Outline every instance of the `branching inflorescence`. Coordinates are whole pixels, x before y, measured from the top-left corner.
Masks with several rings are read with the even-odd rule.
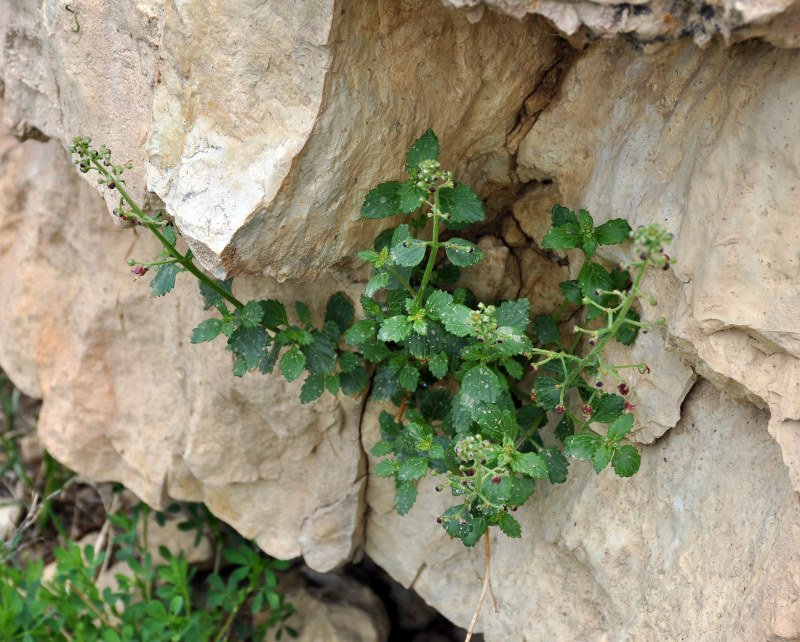
[[[216,281],[194,265],[191,251],[178,252],[173,227],[160,215],[150,218],[126,193],[122,173],[131,166],[114,165],[105,146],[95,151],[87,138],[75,138],[72,149],[81,172],[97,171],[100,183],[120,193],[120,203],[114,214],[149,228],[165,248],[154,262],[128,261],[133,271],[140,276],[153,269],[152,294],[159,297],[173,289],[178,272],[188,272],[198,279],[206,309],[219,313],[196,326],[191,339],[194,344],[225,335],[237,377],[254,370],[270,374],[277,364],[288,382],[307,372],[300,394],[301,403],[313,402],[325,392],[358,395],[366,391],[371,375],[371,399],[395,404],[397,412],[380,414],[381,439],[371,451],[381,457],[374,474],[395,480],[397,513],[405,515],[417,499],[416,481],[430,474],[441,478],[436,490],[450,492],[456,503],[436,517],[447,533],[471,547],[493,525],[512,538],[521,536],[521,525],[512,514],[534,494],[536,481],[565,482],[570,458],[590,459],[598,473],[609,465],[622,478],[636,473],[641,457],[634,446],[622,443],[635,423],[623,373],[629,367],[648,373],[646,364],[612,365],[603,359],[602,350],[612,339],[629,346],[648,327],[633,310],[644,274],[650,266],[668,270],[671,260],[662,249],[671,237],[654,225],[632,232],[627,222],[616,218],[596,227],[590,213],[554,206],[551,229],[541,243],[546,249],[583,251],[584,262],[576,280],[559,284],[565,299],[554,315],[538,315],[530,322],[528,299],[479,303],[470,291],[457,286],[461,268],[478,265],[484,254],[474,243],[453,234],[485,219],[483,205],[476,193],[439,166],[439,139],[429,130],[407,151],[405,169],[409,180],[384,182],[368,193],[360,213],[370,220],[402,215],[406,221],[377,235],[373,248],[357,254],[374,268],[360,301],[365,317],[356,321],[354,304],[340,291],[329,298],[322,327],[315,327],[308,306],[296,301],[292,323],[284,305],[277,300],[241,301],[232,294],[231,281]],[[594,260],[597,246],[623,243],[633,238],[635,259],[610,271]],[[546,425],[554,425],[554,443],[546,445],[541,433]],[[561,333],[569,311],[572,335]],[[615,381],[616,392],[603,390],[603,381]]]

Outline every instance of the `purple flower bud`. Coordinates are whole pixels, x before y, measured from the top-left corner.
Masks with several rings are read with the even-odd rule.
[[[113,181],[109,181],[107,185],[109,189],[115,189],[116,185],[114,181],[112,180]]]
[[[438,524],[442,524],[443,522],[442,518],[440,517],[438,518],[436,519],[438,520],[436,520]]]
[[[565,406],[558,404],[555,409],[556,414],[561,415],[565,412]]]
[[[501,477],[499,476],[494,476],[491,481],[495,484],[499,484],[501,481]]]

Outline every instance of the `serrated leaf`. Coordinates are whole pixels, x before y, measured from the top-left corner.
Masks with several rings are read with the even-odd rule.
[[[205,283],[202,281],[198,281],[200,290],[204,303],[204,310],[207,310],[216,305],[225,301],[225,299],[217,292]],[[230,294],[231,292],[233,277],[223,281],[216,280],[216,284]]]
[[[378,369],[373,379],[373,383],[371,395],[372,399],[376,401],[390,401],[396,395],[400,393],[402,389],[397,378],[397,370],[384,363]]]
[[[307,305],[300,301],[295,301],[295,310],[298,317],[300,323],[304,325],[309,325],[311,322],[311,313]]]
[[[453,188],[447,188],[443,187],[439,189],[439,203],[441,211],[451,215],[450,221],[465,225],[483,221],[485,217],[483,204],[477,194],[468,186],[460,184]]]
[[[529,316],[530,308],[530,304],[527,298],[524,298],[511,301],[504,301],[497,309],[495,313],[495,318],[499,327],[506,326],[511,326],[524,333],[530,322]]]
[[[407,338],[412,329],[412,324],[406,315],[398,315],[384,320],[378,334],[378,339],[382,341],[389,341],[400,342]]]
[[[374,363],[380,363],[391,353],[386,344],[381,341],[373,340],[368,340],[363,343],[359,344],[360,352],[365,359]]]
[[[508,513],[504,512],[500,514],[498,524],[503,533],[512,538],[521,538],[521,527],[518,521],[511,515]]]
[[[545,461],[548,470],[550,482],[554,484],[566,482],[569,464],[569,462],[555,445],[542,449],[541,454]]]
[[[594,401],[593,411],[590,419],[592,422],[605,423],[609,423],[621,416],[624,409],[625,403],[623,398],[614,394],[606,394]]]
[[[378,261],[381,257],[379,253],[373,250],[364,250],[358,252],[357,255],[358,258],[365,262],[374,263]]]
[[[510,492],[508,500],[508,504],[517,506],[521,505],[535,493],[535,481],[526,477],[512,479]]]
[[[448,258],[453,264],[459,267],[463,267],[475,265],[481,261],[485,253],[474,244],[461,238],[453,238],[445,242],[445,251]]]
[[[379,219],[400,213],[400,196],[399,192],[402,184],[396,181],[391,181],[380,184],[369,192],[366,197],[361,209],[361,217],[369,219]]]
[[[591,433],[582,433],[570,436],[564,439],[564,456],[583,459],[591,459],[603,440],[601,436]]]
[[[622,243],[630,238],[631,226],[623,219],[612,219],[601,225],[595,229],[595,234],[598,242],[603,245],[610,245]]]
[[[609,272],[602,266],[588,259],[584,264],[578,276],[578,282],[584,295],[592,298],[597,301],[601,295],[594,294],[596,290],[609,290],[611,287],[611,278]]]
[[[478,365],[470,369],[463,378],[460,391],[463,396],[475,400],[490,403],[494,403],[497,399],[501,391],[500,383],[495,373],[490,369],[483,365]]]
[[[569,223],[577,225],[578,223],[578,219],[575,213],[568,208],[556,203],[552,209],[551,221],[553,227],[555,227]]]
[[[347,345],[354,346],[374,338],[376,333],[377,326],[377,322],[373,320],[362,320],[357,322],[345,333],[344,340]]]
[[[260,303],[256,301],[249,301],[240,312],[239,319],[245,327],[253,327],[261,322],[264,312]]]
[[[243,326],[239,326],[231,335],[228,341],[228,348],[243,360],[243,364],[247,371],[252,370],[258,366],[265,355],[270,344],[270,338],[265,328],[261,326],[257,326],[250,328]]]
[[[412,180],[416,180],[419,166],[423,160],[438,160],[439,156],[439,143],[438,139],[432,130],[428,129],[425,134],[416,140],[412,145],[406,155],[406,171]]]
[[[175,262],[171,262],[155,266],[154,269],[155,275],[150,283],[151,292],[152,296],[157,297],[162,296],[170,291],[174,288],[176,276],[179,271],[179,264]]]
[[[417,210],[425,203],[427,194],[425,190],[416,185],[416,179],[402,184],[398,191],[398,205],[400,212],[408,214]]]
[[[417,498],[417,490],[412,481],[405,481],[397,489],[395,497],[395,505],[398,515],[405,515],[410,510]]]
[[[419,369],[409,365],[401,369],[398,378],[400,383],[403,388],[410,392],[416,391],[420,375]]]
[[[496,330],[497,341],[495,347],[495,353],[498,355],[508,357],[519,355],[528,352],[533,346],[529,338],[515,328],[508,326],[506,327],[501,327]]]
[[[427,246],[426,242],[412,237],[404,239],[392,248],[391,255],[396,264],[406,267],[413,267],[419,264],[425,256]]]
[[[612,449],[602,443],[595,451],[592,457],[593,464],[595,471],[599,474],[608,464],[611,459],[613,453]]]
[[[305,404],[316,400],[324,393],[324,375],[315,374],[311,374],[305,380],[301,389],[300,398],[301,403]]]
[[[433,290],[427,299],[425,305],[426,313],[431,319],[440,321],[453,304],[453,295],[443,290]]]
[[[259,371],[264,374],[271,374],[278,359],[279,353],[283,346],[280,342],[275,342],[272,346],[267,354],[264,356],[259,364]]]
[[[346,395],[357,395],[361,393],[367,385],[368,381],[366,372],[363,366],[359,365],[351,372],[344,372],[339,375],[341,391]]]
[[[393,451],[393,447],[391,443],[387,440],[382,439],[374,445],[371,450],[371,454],[378,457],[387,455]]]
[[[501,365],[507,372],[512,378],[518,380],[522,378],[524,374],[524,369],[522,365],[518,362],[511,358],[505,358],[501,361]]]
[[[306,357],[296,346],[292,346],[282,357],[280,363],[280,369],[285,378],[290,382],[298,378],[305,368]]]
[[[632,430],[634,422],[634,416],[631,414],[623,414],[610,425],[607,434],[607,438],[617,444]]]
[[[566,414],[564,414],[555,429],[554,436],[563,443],[566,438],[574,434],[574,424],[572,419]]]
[[[365,292],[366,296],[370,297],[380,290],[388,287],[392,279],[392,275],[387,272],[380,272],[382,273],[375,274],[368,282],[365,288]]]
[[[416,480],[426,476],[428,469],[428,463],[430,458],[426,457],[412,457],[401,462],[396,476],[399,481],[404,482],[410,480]]]
[[[554,411],[561,402],[561,389],[557,381],[547,376],[540,376],[535,380],[534,387],[538,405],[548,411]]]
[[[310,333],[312,338],[311,342],[301,346],[300,350],[306,359],[306,364],[309,371],[314,374],[332,374],[335,369],[337,357],[337,348],[335,343],[329,336],[322,332],[315,331]]]
[[[560,333],[557,325],[554,319],[549,315],[539,315],[534,318],[534,328],[540,344],[544,346],[549,345],[554,345],[562,348]]]
[[[630,325],[625,323],[620,326],[615,336],[615,339],[622,344],[627,346],[632,344],[638,334],[639,328],[638,326]],[[638,314],[632,310],[629,310],[625,318],[637,322],[641,319]]]
[[[354,317],[354,306],[347,296],[342,292],[335,292],[329,299],[326,305],[325,321],[335,323],[338,328],[342,334],[352,324]]]
[[[549,479],[549,471],[543,458],[536,453],[532,452],[524,453],[514,452],[512,455],[511,468],[513,472],[519,473],[535,479]]]
[[[340,386],[340,374],[334,374],[332,375],[323,375],[325,382],[325,387],[332,395],[336,395],[338,393]]]
[[[344,373],[351,373],[361,362],[359,355],[355,352],[342,352],[339,357],[339,368]]]
[[[472,529],[472,517],[463,505],[449,507],[442,515],[442,525],[447,533],[451,536],[457,538],[462,538],[468,535]]]
[[[447,374],[448,368],[448,361],[446,353],[443,350],[431,357],[428,362],[428,367],[431,373],[435,377],[438,379],[442,379]]]
[[[191,338],[191,343],[200,343],[213,340],[222,332],[223,321],[220,319],[211,318],[202,322],[193,330]]]
[[[373,472],[376,476],[385,478],[394,476],[399,468],[400,467],[400,463],[396,461],[388,459],[384,459],[377,464]]]
[[[511,498],[512,477],[506,475],[501,476],[488,476],[484,477],[480,490],[483,495],[489,503],[495,506],[500,506],[511,503],[510,496]]]
[[[461,538],[464,545],[468,547],[473,547],[480,539],[486,531],[488,526],[486,518],[484,516],[474,517],[473,520],[472,527],[467,535]]]
[[[458,337],[465,337],[475,332],[469,322],[472,312],[468,307],[458,304],[453,304],[446,309],[439,319],[443,324],[447,330]]]
[[[612,466],[619,477],[629,477],[636,473],[639,469],[641,461],[641,457],[636,448],[630,445],[625,445],[617,448],[614,453],[612,460]]]
[[[263,315],[261,320],[264,325],[271,330],[276,331],[281,325],[288,326],[289,324],[286,310],[284,305],[276,300],[268,299],[260,301],[263,312]]]
[[[580,226],[576,224],[568,223],[554,228],[547,232],[542,241],[541,246],[553,250],[565,250],[577,248],[582,244],[583,240],[581,233]]]
[[[558,284],[566,300],[575,305],[582,305],[583,293],[577,281],[565,281]]]

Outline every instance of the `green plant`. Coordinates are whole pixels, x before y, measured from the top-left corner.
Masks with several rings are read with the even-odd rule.
[[[220,316],[203,321],[192,333],[192,342],[210,341],[223,334],[234,357],[233,372],[239,376],[256,369],[269,374],[277,364],[289,382],[308,372],[299,399],[307,404],[325,392],[357,394],[367,387],[368,371],[373,369],[371,399],[393,403],[399,410],[380,414],[381,439],[371,451],[385,458],[375,467],[375,475],[395,479],[397,513],[406,514],[417,499],[416,481],[430,474],[442,478],[436,490],[449,490],[456,503],[437,518],[447,533],[471,547],[494,525],[511,537],[521,536],[521,526],[512,514],[534,494],[536,481],[565,482],[571,457],[591,460],[598,474],[609,465],[622,477],[632,476],[641,465],[638,450],[622,441],[633,428],[632,406],[624,399],[629,390],[622,374],[627,367],[647,371],[646,364],[615,365],[604,362],[601,352],[612,338],[628,346],[645,325],[632,309],[644,274],[651,265],[666,270],[672,260],[662,250],[670,235],[653,225],[633,232],[627,222],[617,218],[596,227],[590,213],[554,206],[551,227],[541,244],[552,250],[580,249],[585,259],[576,280],[560,283],[565,300],[554,315],[539,315],[530,324],[528,299],[481,303],[467,289],[456,287],[461,268],[477,265],[484,254],[474,243],[453,234],[485,219],[483,205],[476,193],[439,166],[439,139],[429,130],[407,151],[405,167],[408,180],[384,182],[368,193],[360,213],[370,220],[402,215],[406,221],[379,234],[372,248],[357,255],[374,267],[360,302],[365,318],[355,321],[355,307],[342,292],[329,299],[322,327],[314,327],[308,306],[295,302],[296,323],[292,323],[283,304],[275,300],[241,302],[232,294],[231,281],[214,281],[192,265],[191,251],[181,254],[165,219],[148,217],[124,192],[121,166],[111,164],[108,149],[92,150],[88,139],[76,139],[73,148],[81,172],[98,171],[100,183],[120,191],[119,216],[149,227],[165,248],[154,263],[129,261],[138,276],[153,268],[152,293],[158,297],[173,288],[177,272],[188,271],[199,279],[206,309],[216,308]],[[598,246],[622,243],[634,238],[634,260],[611,271],[593,259]],[[559,445],[546,445],[540,432],[552,420]],[[572,342],[566,341],[559,328],[568,310],[572,318]],[[613,380],[619,393],[604,390],[604,378]]]
[[[98,590],[96,581],[106,562],[106,551],[97,552],[90,544],[82,548],[71,541],[55,550],[56,570],[53,580],[43,580],[43,560],[25,564],[15,559],[4,570],[4,580],[0,585],[0,640],[101,640],[105,642],[130,641],[263,639],[267,630],[276,628],[276,639],[298,635],[284,622],[295,611],[276,590],[278,578],[274,571],[287,569],[288,563],[266,557],[252,543],[248,543],[211,516],[204,524],[219,534],[225,529],[226,535],[219,549],[221,556],[230,566],[222,573],[217,569],[200,580],[195,569],[190,569],[182,552],[176,556],[163,546],[158,550],[167,564],[155,565],[147,549],[145,524],[150,508],[140,503],[129,515],[111,514],[108,519],[120,532],[115,538],[115,559],[128,565],[129,574],[117,574],[118,589]],[[260,620],[241,616],[246,606],[252,616],[261,615]]]

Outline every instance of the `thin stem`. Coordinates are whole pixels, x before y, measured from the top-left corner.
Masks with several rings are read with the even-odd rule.
[[[396,269],[392,266],[386,266],[389,273],[393,276],[410,292],[413,297],[417,298],[417,293],[407,281],[400,276]]]
[[[489,530],[485,534],[485,575],[483,579],[483,587],[464,642],[469,642],[472,638],[477,619],[487,590],[490,586],[491,582],[490,577],[490,560],[491,558],[490,549]],[[497,612],[497,605],[495,599],[495,612]],[[493,600],[494,600],[493,590],[492,592]]]
[[[434,202],[432,212],[433,224],[431,245],[431,252],[416,298],[418,304],[422,303],[425,290],[433,270],[438,252],[441,245],[438,241],[439,227],[439,218],[441,214],[439,203],[439,190],[434,193]]]
[[[110,628],[115,631],[119,635],[121,635],[121,630],[110,622],[97,608],[88,598],[88,597],[79,590],[70,580],[66,580],[66,588],[75,593],[98,618],[105,626]]]

